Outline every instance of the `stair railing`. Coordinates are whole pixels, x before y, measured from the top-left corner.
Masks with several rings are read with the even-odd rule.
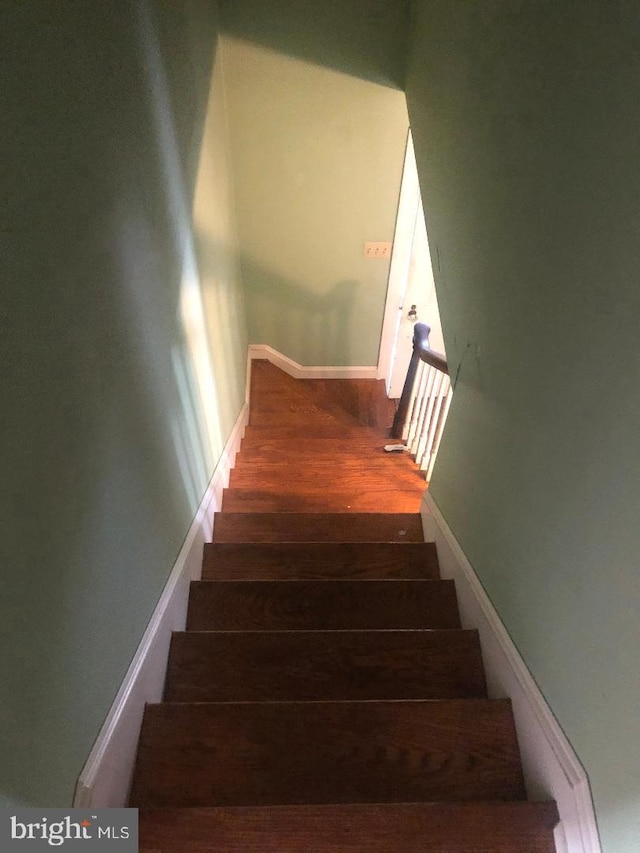
[[[446,358],[429,347],[430,326],[417,322],[414,327],[413,350],[405,382],[391,431],[391,436],[404,441],[426,479],[430,480],[452,398],[452,391]]]

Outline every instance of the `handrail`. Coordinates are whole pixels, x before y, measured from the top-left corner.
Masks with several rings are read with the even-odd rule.
[[[413,392],[419,361],[426,363],[443,373],[448,375],[449,371],[446,359],[443,355],[431,349],[429,345],[429,339],[431,328],[425,323],[416,323],[414,327],[413,340],[413,349],[402,393],[394,419],[391,431],[391,438],[402,438],[405,425]]]
[[[419,323],[414,326],[413,350],[402,394],[394,420],[391,434],[393,438],[402,439],[428,482],[431,478],[453,395],[448,368],[445,356],[432,350],[429,346],[430,326]]]
[[[449,374],[448,365],[445,356],[430,348],[429,343],[430,327],[423,323],[416,323],[414,327],[413,343],[414,351],[417,351],[420,360],[434,367],[443,373]]]

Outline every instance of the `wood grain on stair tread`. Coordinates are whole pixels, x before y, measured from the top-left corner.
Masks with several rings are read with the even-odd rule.
[[[291,406],[287,411],[278,408],[273,411],[252,411],[250,417],[250,425],[270,427],[279,426],[292,426],[297,428],[300,434],[304,434],[306,424],[312,421],[315,427],[337,427],[343,424],[347,427],[357,427],[357,422],[349,419],[337,417],[332,413],[307,404],[296,406]]]
[[[390,442],[387,429],[379,429],[356,425],[350,426],[342,424],[320,424],[310,421],[301,431],[299,425],[283,424],[272,426],[262,426],[248,425],[245,429],[243,444],[247,443],[267,441],[276,442],[282,446],[282,442],[314,440],[339,440],[345,445],[357,447],[364,445],[368,447],[372,445],[381,446]]]
[[[439,631],[382,631],[222,632],[181,632],[172,636],[165,692],[165,701],[184,702],[299,700],[427,699],[480,697],[487,696],[477,631],[444,630]]]
[[[363,426],[383,427],[388,425],[392,419],[385,416],[380,420],[375,414],[371,420],[366,414],[363,420],[334,403],[319,399],[312,395],[294,394],[279,394],[270,396],[262,395],[252,403],[249,422],[253,426],[268,426],[294,424],[309,421],[325,425],[343,425],[348,428]],[[365,419],[370,422],[365,424]]]
[[[239,460],[260,460],[267,461],[286,452],[289,459],[316,458],[338,461],[346,459],[378,458],[407,458],[407,453],[387,453],[384,449],[385,445],[399,443],[381,435],[379,432],[363,436],[357,430],[348,436],[324,437],[311,437],[307,435],[302,437],[272,438],[251,433],[242,440]]]
[[[340,422],[372,426],[389,426],[393,417],[394,404],[386,398],[383,380],[343,379],[319,380],[296,380],[266,361],[253,361],[251,373],[251,408],[250,423],[255,424],[272,414],[280,418],[280,422],[286,422],[287,415],[299,409],[311,411],[315,416],[329,416]]]
[[[348,454],[343,457],[339,455],[335,457],[325,453],[320,455],[311,453],[290,458],[284,445],[279,454],[274,458],[255,458],[246,460],[240,456],[231,474],[244,477],[248,477],[250,472],[254,472],[254,478],[258,481],[267,476],[277,479],[298,470],[301,475],[309,476],[308,464],[313,464],[319,478],[333,477],[333,484],[338,474],[341,480],[351,477],[362,476],[368,472],[378,476],[382,474],[412,474],[414,480],[421,477],[408,453],[387,453],[375,451]],[[248,485],[239,481],[238,485]]]
[[[258,513],[224,512],[215,514],[213,542],[241,542],[248,543],[271,542],[423,542],[424,538],[420,513],[330,513],[263,512]]]
[[[227,805],[261,805],[319,803],[443,801],[485,799],[524,799],[525,794],[510,703],[506,700],[460,699],[439,701],[199,703],[148,705],[145,710],[130,803],[135,807]]]
[[[339,475],[340,479],[347,476],[354,477],[365,471],[370,471],[379,475],[384,473],[390,476],[405,472],[411,473],[419,484],[424,485],[424,480],[410,455],[406,453],[386,453],[380,448],[334,455],[326,451],[318,452],[312,451],[298,452],[292,451],[288,445],[284,444],[279,450],[272,453],[242,451],[234,470],[239,473],[254,471],[257,481],[268,475],[273,476],[281,475],[287,470],[296,470],[307,471],[311,467],[317,467],[320,474],[330,474]]]
[[[422,488],[402,491],[395,489],[390,483],[385,490],[377,487],[347,490],[338,488],[304,491],[295,488],[249,489],[230,488],[223,491],[222,512],[302,512],[315,513],[326,512],[354,514],[359,513],[380,513],[392,510],[396,512],[413,512],[419,509],[422,496]]]
[[[306,580],[302,581],[198,581],[191,584],[187,622],[188,630],[320,630],[460,628],[454,581],[449,580],[365,580],[332,580],[324,581]]]
[[[376,853],[555,853],[553,830],[559,819],[555,803],[497,802],[471,802],[467,803],[368,804],[315,806],[292,806],[140,810],[140,853],[224,853]]]
[[[279,490],[287,486],[291,491],[293,486],[302,492],[314,491],[323,493],[332,488],[343,490],[353,489],[354,491],[375,489],[385,492],[396,489],[403,490],[415,489],[420,496],[424,490],[425,482],[416,468],[410,469],[406,466],[384,461],[348,467],[335,463],[322,463],[304,466],[298,466],[287,463],[266,463],[249,467],[242,465],[231,471],[229,486],[233,488],[255,489],[260,491],[269,490]]]
[[[232,543],[209,543],[205,545],[202,575],[202,579],[232,580],[339,579],[379,579],[390,578],[403,579],[440,578],[435,543],[332,543],[278,543],[256,544]]]

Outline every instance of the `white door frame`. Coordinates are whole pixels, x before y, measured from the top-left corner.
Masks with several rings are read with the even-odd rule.
[[[395,352],[403,298],[407,284],[413,246],[413,239],[420,200],[420,189],[413,147],[411,131],[409,129],[396,224],[381,338],[378,365],[378,379],[384,379],[388,395]]]

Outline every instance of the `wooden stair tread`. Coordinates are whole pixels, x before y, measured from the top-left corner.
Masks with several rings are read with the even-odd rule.
[[[336,448],[335,450],[306,448],[294,449],[289,442],[282,442],[279,449],[253,449],[242,450],[234,470],[249,470],[255,466],[256,473],[262,475],[269,472],[270,466],[277,473],[278,468],[306,469],[310,466],[318,466],[319,470],[326,471],[333,465],[333,471],[353,473],[363,470],[387,471],[392,474],[396,471],[406,470],[416,472],[415,462],[409,452],[395,453],[386,453],[381,446],[363,447],[359,449],[351,448],[347,450]]]
[[[302,404],[297,407],[293,407],[288,411],[284,411],[276,405],[273,411],[266,410],[263,406],[261,411],[252,411],[249,423],[253,426],[296,426],[300,432],[305,432],[307,423],[312,420],[316,429],[320,427],[338,427],[342,425],[353,428],[359,426],[356,420],[347,417],[341,418],[331,412],[325,411],[311,404]]]
[[[383,380],[320,379],[316,380],[297,380],[267,362],[253,361],[251,373],[251,423],[258,423],[270,415],[278,418],[278,423],[286,422],[287,418],[299,414],[308,421],[329,416],[339,422],[365,426],[390,426],[393,417],[394,405],[386,396]]]
[[[244,442],[264,441],[285,442],[299,440],[303,441],[314,440],[339,440],[344,444],[349,444],[353,441],[356,446],[363,445],[383,445],[395,441],[388,438],[388,430],[384,428],[330,424],[321,424],[310,422],[302,429],[297,425],[286,424],[276,425],[248,425],[245,429]]]
[[[333,513],[257,512],[253,513],[231,512],[215,513],[213,542],[321,542],[325,541],[342,542],[424,542],[421,517],[418,512],[408,513]]]
[[[466,802],[447,803],[359,804],[355,805],[242,807],[183,809],[141,809],[140,816],[140,853],[159,851],[166,853],[299,853],[446,853],[555,853],[553,830],[559,819],[555,803],[523,802]]]
[[[364,454],[385,458],[392,457],[401,457],[407,454],[384,452],[384,445],[402,443],[384,436],[378,431],[362,436],[359,429],[348,436],[311,436],[307,435],[284,438],[259,435],[260,428],[254,428],[254,432],[246,433],[241,444],[241,460],[254,458],[272,458],[273,454],[281,453],[285,447],[293,457],[309,455],[339,459],[360,456]]]
[[[285,486],[260,489],[229,488],[223,491],[222,512],[235,512],[258,513],[272,512],[341,513],[349,514],[376,513],[387,513],[390,509],[396,512],[413,512],[419,509],[425,483],[424,479],[421,487],[404,490],[395,489],[388,482],[385,488],[374,485],[368,489],[364,486],[347,489],[326,487],[304,491],[293,486],[285,491]]]
[[[256,489],[258,491],[279,490],[286,486],[292,491],[306,492],[311,491],[324,493],[332,489],[344,490],[351,489],[355,491],[376,489],[382,492],[388,492],[415,488],[419,495],[424,490],[425,482],[416,468],[410,469],[404,466],[384,464],[360,465],[350,468],[334,462],[330,464],[302,466],[298,467],[290,464],[268,463],[261,466],[239,466],[232,471],[229,483],[230,488]]]
[[[510,702],[506,700],[460,699],[435,701],[191,703],[147,705],[144,716],[130,802],[133,807],[172,806],[309,804],[363,802],[398,802],[491,799],[524,799],[525,793]]]
[[[264,632],[183,632],[172,635],[164,700],[171,702],[189,702],[299,700],[429,699],[486,697],[486,688],[477,631],[448,630],[428,631],[286,631]]]
[[[364,579],[403,578],[408,579],[439,578],[437,555],[434,543],[269,543],[263,544],[225,543],[209,543],[205,545],[202,578],[223,580],[314,579]]]
[[[341,480],[348,476],[362,475],[368,471],[376,475],[383,473],[401,474],[410,473],[419,478],[415,464],[407,453],[391,453],[367,451],[360,454],[352,453],[344,456],[325,453],[320,455],[309,453],[290,457],[288,448],[285,442],[277,458],[267,457],[239,458],[235,468],[231,471],[231,475],[238,474],[244,476],[251,471],[255,472],[254,476],[256,480],[268,476],[275,477],[290,475],[292,470],[305,474],[310,470],[307,466],[311,463],[321,477],[331,476],[334,484],[337,476]]]
[[[203,581],[192,582],[186,628],[196,631],[219,630],[319,630],[460,628],[454,581],[448,580],[425,580],[409,580]]]

